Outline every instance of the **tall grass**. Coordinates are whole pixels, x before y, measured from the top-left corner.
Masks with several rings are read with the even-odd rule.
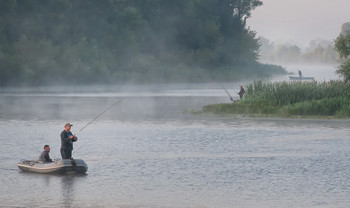
[[[234,104],[222,105],[213,105],[205,106],[202,111],[204,112],[237,114],[235,113],[248,114],[264,114],[281,116],[285,117],[292,116],[325,116],[348,117],[350,116],[350,84],[341,81],[319,82],[279,82],[273,83],[260,81],[256,81],[246,86],[246,93],[244,99]]]
[[[291,104],[306,101],[326,99],[338,97],[349,97],[350,93],[350,85],[341,81],[319,82],[279,82],[273,83],[267,82],[257,81],[247,86],[247,92],[245,96],[245,101],[252,101],[259,102],[262,104],[269,104],[275,106],[279,106]]]

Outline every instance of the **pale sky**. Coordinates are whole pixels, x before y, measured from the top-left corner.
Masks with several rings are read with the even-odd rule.
[[[343,23],[350,22],[350,0],[262,0],[264,5],[257,8],[252,12],[252,17],[247,20],[247,25],[253,30],[257,32],[257,36],[262,36],[276,43],[284,43],[289,42],[293,44],[296,44],[301,47],[305,47],[308,46],[310,41],[316,39],[321,39],[333,41],[339,34]]]

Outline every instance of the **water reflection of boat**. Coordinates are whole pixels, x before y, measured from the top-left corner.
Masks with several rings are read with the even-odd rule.
[[[18,168],[24,171],[39,173],[65,173],[69,172],[78,173],[84,173],[87,171],[88,167],[86,163],[81,159],[65,159],[61,160],[56,160],[53,162],[48,163],[44,163],[39,161],[31,160],[21,160],[18,164]]]
[[[295,81],[305,81],[303,80],[308,81],[313,81],[314,79],[314,77],[310,77],[300,76],[289,76],[289,79]]]

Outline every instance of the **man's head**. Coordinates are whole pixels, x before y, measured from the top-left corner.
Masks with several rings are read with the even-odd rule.
[[[44,145],[44,151],[50,151],[50,146],[48,145]]]
[[[71,127],[72,126],[74,126],[72,124],[68,123],[65,124],[65,129],[66,131],[70,131]]]

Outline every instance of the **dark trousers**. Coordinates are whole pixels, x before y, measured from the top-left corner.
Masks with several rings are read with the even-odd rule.
[[[60,150],[62,158],[63,159],[70,159],[72,156],[72,149],[68,149],[62,148]]]

